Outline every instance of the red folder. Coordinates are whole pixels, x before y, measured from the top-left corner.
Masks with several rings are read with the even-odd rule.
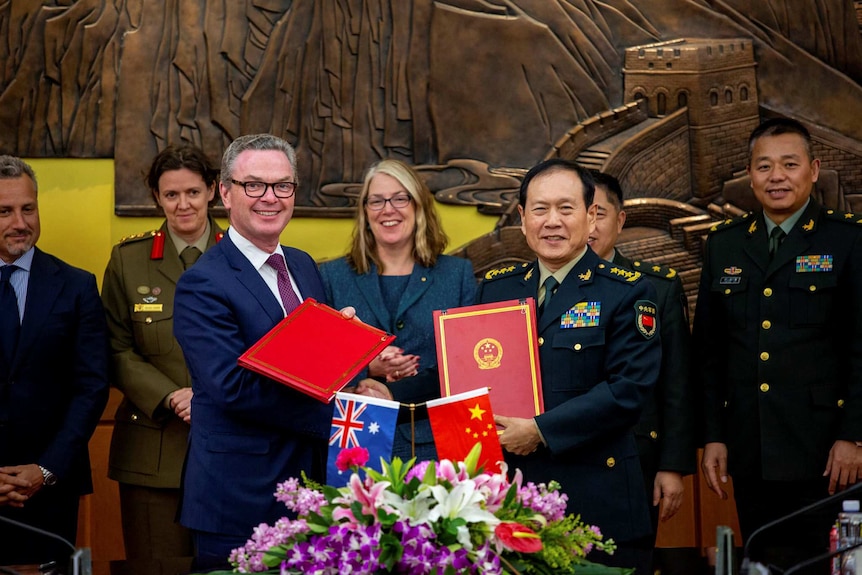
[[[389,344],[394,340],[395,336],[355,319],[346,319],[336,310],[309,297],[239,358],[237,364],[327,403],[342,389]]]
[[[513,300],[433,311],[441,394],[445,397],[482,387],[490,388],[491,405],[495,414],[527,418],[541,414],[544,410],[538,352],[535,306],[533,298]]]

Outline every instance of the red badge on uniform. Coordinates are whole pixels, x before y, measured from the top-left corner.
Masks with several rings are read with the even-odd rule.
[[[645,338],[650,339],[656,334],[658,326],[657,307],[653,302],[646,300],[638,300],[635,305],[636,315],[636,326],[638,330]]]

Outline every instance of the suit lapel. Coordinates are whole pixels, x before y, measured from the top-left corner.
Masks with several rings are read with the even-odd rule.
[[[21,360],[32,348],[38,340],[41,326],[45,324],[54,307],[54,303],[64,287],[65,279],[59,272],[59,267],[36,247],[29,279],[24,312],[17,352],[10,371],[14,371]]]
[[[383,302],[376,265],[372,264],[368,272],[364,274],[351,274],[361,295],[364,299],[376,322],[372,320],[363,318],[363,320],[370,324],[382,326],[390,326],[392,321],[388,307]]]
[[[227,233],[218,245],[222,249],[226,259],[233,270],[237,279],[250,293],[258,302],[273,322],[276,323],[285,317],[283,309],[258,272],[230,239]]]
[[[406,288],[399,301],[397,317],[401,317],[403,313],[421,298],[428,290],[433,282],[433,275],[432,270],[417,263],[414,267],[407,284]]]
[[[769,265],[768,241],[765,222],[761,212],[747,224],[746,241],[744,248],[745,252],[751,261],[755,263],[765,273]]]
[[[288,269],[294,280],[300,293],[301,299],[314,298],[316,294],[310,283],[313,273],[311,269],[307,269],[307,265],[296,257],[296,253],[286,246],[281,246],[286,260]]]

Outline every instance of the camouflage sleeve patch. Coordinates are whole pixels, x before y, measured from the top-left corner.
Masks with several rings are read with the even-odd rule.
[[[522,263],[520,264],[514,264],[499,268],[492,269],[486,272],[483,276],[484,280],[488,281],[510,276],[517,273],[526,271],[531,265],[530,263]],[[531,268],[528,273],[532,272]]]
[[[677,271],[670,267],[643,261],[634,261],[632,264],[635,270],[643,272],[646,275],[667,279],[674,279],[677,275]]]
[[[643,276],[642,272],[627,269],[627,268],[610,263],[600,263],[597,267],[598,273],[604,276],[612,278],[625,283],[633,284],[639,281]]]

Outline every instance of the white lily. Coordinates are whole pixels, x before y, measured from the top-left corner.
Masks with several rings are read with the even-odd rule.
[[[428,517],[431,522],[444,518],[454,519],[460,517],[468,523],[483,523],[488,525],[492,530],[500,521],[496,516],[481,507],[484,503],[484,495],[476,489],[475,481],[466,480],[456,484],[450,492],[442,485],[433,485],[430,489],[437,503],[430,511]],[[467,526],[460,526],[458,530],[457,537],[460,544],[468,551],[473,550]]]

